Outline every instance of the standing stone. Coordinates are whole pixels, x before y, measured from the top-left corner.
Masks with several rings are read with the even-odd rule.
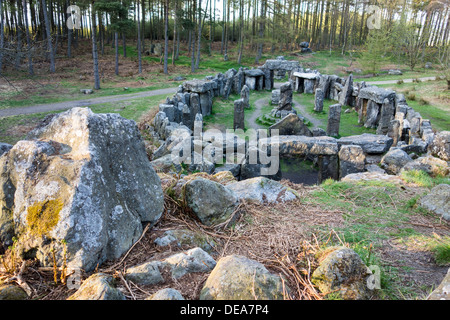
[[[231,92],[231,90],[233,86],[234,77],[237,72],[234,68],[230,69],[225,73],[225,77],[224,82],[225,80],[222,96],[227,100]]]
[[[194,127],[193,131],[193,135],[194,139],[200,139],[202,135],[203,125],[203,116],[199,113],[198,112],[195,116]]]
[[[242,88],[244,85],[245,74],[244,73],[243,68],[239,68],[238,72],[235,74],[233,82],[233,92],[237,94],[241,93]]]
[[[278,89],[274,89],[276,90],[272,90],[271,100],[271,104],[274,105],[278,105],[280,100],[280,90]]]
[[[363,172],[365,167],[365,155],[362,148],[357,145],[344,145],[340,147],[339,156],[339,178],[342,178],[351,173]]]
[[[287,82],[280,86],[280,98],[278,106],[278,110],[292,110],[292,103],[293,93],[292,86],[291,82]]]
[[[244,85],[242,88],[242,90],[240,92],[241,99],[243,99],[245,107],[246,108],[250,108],[249,99],[250,91],[248,87],[249,86]]]
[[[315,92],[315,98],[314,111],[318,112],[322,112],[323,110],[323,109],[324,91],[320,88],[317,88]]]
[[[202,112],[200,104],[200,97],[198,93],[192,93],[190,97],[191,110],[192,114],[196,115],[198,113],[202,114]]]
[[[319,85],[318,87],[322,90],[323,94],[323,97],[328,99],[330,94],[330,76],[328,75],[320,75],[319,80]]]
[[[401,130],[400,121],[396,119],[392,120],[391,119],[389,126],[387,134],[387,136],[393,139],[393,146],[396,146],[401,137]]]
[[[247,85],[250,90],[255,90],[256,88],[256,77],[246,76],[245,79],[245,85]]]
[[[206,91],[205,93],[201,93],[200,96],[200,104],[202,115],[210,115],[212,110],[212,95],[211,91]]]
[[[243,99],[239,99],[234,101],[234,121],[233,126],[234,130],[239,129],[245,129],[244,114],[245,103]]]
[[[192,130],[193,130],[193,118],[194,114],[192,113],[191,112],[190,108],[185,104],[183,104],[182,115],[182,123],[187,127]]]
[[[314,89],[315,83],[316,80],[309,79],[305,79],[304,82],[304,93],[314,93]]]
[[[352,101],[353,81],[353,76],[354,75],[350,74],[342,90],[340,95],[339,102],[342,105],[350,106],[352,105]]]
[[[379,121],[376,133],[379,134],[387,134],[389,130],[389,126],[391,122],[394,118],[395,108],[394,104],[388,99],[386,98],[383,103],[381,110],[380,120]]]
[[[326,132],[328,136],[338,136],[339,134],[340,119],[341,109],[341,105],[339,104],[334,104],[329,107],[328,120],[327,128]]]
[[[364,125],[364,127],[369,128],[376,128],[380,111],[380,105],[377,103],[371,100],[369,100],[367,104],[366,119]]]

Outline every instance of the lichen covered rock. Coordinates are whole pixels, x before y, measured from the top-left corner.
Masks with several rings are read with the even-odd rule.
[[[441,184],[434,187],[430,192],[430,193],[420,199],[419,202],[420,206],[436,214],[441,216],[446,220],[450,221],[450,185],[446,184]]]
[[[271,274],[262,264],[258,262],[239,255],[231,255],[220,259],[208,278],[200,294],[200,300],[283,300],[283,287],[281,279],[279,276]]]
[[[89,271],[106,260],[119,258],[141,235],[143,222],[155,223],[163,213],[163,194],[160,180],[150,164],[136,123],[117,114],[94,114],[89,108],[75,108],[48,119],[48,124],[40,127],[29,134],[28,140],[20,141],[10,150],[0,158],[0,240],[4,247],[11,245],[13,235],[18,239],[17,249],[34,255],[45,267],[53,264],[51,251],[55,249],[58,265],[62,263],[64,251],[69,268],[81,268]]]
[[[71,296],[66,300],[127,300],[123,294],[120,290],[116,288],[116,284],[114,278],[110,275],[102,273],[96,273],[85,280],[79,289]]]
[[[201,222],[207,225],[215,225],[225,221],[231,216],[238,204],[238,199],[233,191],[218,183],[213,181],[201,178],[198,178],[187,183],[185,187],[185,195],[187,204],[197,216]]]
[[[345,300],[360,300],[369,298],[371,292],[367,285],[368,276],[372,275],[370,271],[358,255],[351,249],[344,247],[339,247],[328,253],[323,259],[319,266],[313,273],[311,278],[313,283],[318,286],[319,290],[323,293],[329,293],[335,291]]]

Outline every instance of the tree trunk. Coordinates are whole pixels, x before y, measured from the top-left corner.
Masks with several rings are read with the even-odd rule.
[[[142,72],[142,58],[141,41],[141,37],[140,18],[140,10],[139,1],[137,4],[137,24],[138,46],[137,51],[138,49],[138,73],[141,74]]]
[[[27,4],[25,0],[22,0],[23,6],[24,17],[25,22],[26,38],[27,46],[28,54],[27,52],[28,58],[28,70],[30,76],[34,75],[34,74],[31,49],[31,42],[29,29],[28,20],[28,15]]]
[[[0,0],[0,75],[2,74],[3,62],[3,57],[4,39],[4,28],[3,9],[3,0]]]
[[[45,25],[46,30],[47,46],[47,52],[49,53],[50,61],[50,72],[54,73],[55,71],[55,54],[53,49],[51,33],[51,28],[49,19],[45,0],[41,0],[42,2],[42,6]]]
[[[119,32],[115,31],[114,36],[115,54],[115,74],[118,75],[119,75],[119,55],[118,38],[118,33]]]
[[[176,54],[177,48],[176,49],[177,41],[176,43],[177,33],[177,19],[178,1],[175,1],[175,9],[174,24],[173,43],[172,61],[172,65],[175,65]]]
[[[168,18],[169,4],[169,0],[167,0],[165,1],[164,10],[165,11],[164,14],[165,17],[164,30],[165,44],[164,49],[164,74],[168,74],[168,45],[169,47],[168,38]]]
[[[98,52],[96,38],[96,19],[94,7],[94,2],[96,1],[92,1],[92,8],[91,15],[92,29],[91,33],[92,39],[92,46],[94,77],[94,89],[99,91],[100,87],[100,81],[98,64]]]

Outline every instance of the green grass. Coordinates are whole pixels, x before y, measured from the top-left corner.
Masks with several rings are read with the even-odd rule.
[[[354,135],[359,135],[365,133],[374,133],[377,131],[374,129],[370,129],[358,124],[358,114],[355,112],[345,113],[346,107],[344,106],[341,111],[340,126],[339,133],[339,137],[349,136]],[[319,113],[314,110],[314,94],[302,94],[294,94],[294,100],[303,105],[306,106],[308,112],[316,118],[322,120],[322,124],[320,127],[325,130],[327,125],[328,117],[329,106],[338,103],[335,101],[326,99],[324,100],[323,111]]]
[[[450,179],[449,177],[439,176],[435,177],[431,177],[425,172],[421,170],[408,170],[410,171],[405,171],[401,172],[401,175],[402,179],[409,183],[413,183],[419,186],[424,187],[430,188],[440,184],[450,184]]]
[[[166,95],[160,95],[156,96],[134,99],[121,102],[114,102],[90,106],[89,108],[95,113],[117,113],[125,118],[138,121],[143,114],[153,109],[158,107],[159,104],[165,102]],[[65,110],[59,110],[61,111],[34,114],[30,115],[25,115],[6,117],[1,119],[0,124],[0,141],[11,144],[15,144],[16,142],[25,138],[29,130],[36,125],[49,114],[54,113],[60,113]]]
[[[381,290],[378,295],[383,299],[392,299],[417,298],[422,297],[429,288],[420,288],[413,283],[405,284],[401,274],[405,271],[385,263],[382,258],[385,248],[386,241],[396,240],[402,243],[411,243],[411,239],[421,238],[424,243],[422,247],[434,253],[437,264],[448,264],[450,257],[450,237],[441,238],[437,240],[414,229],[410,222],[413,216],[429,214],[419,207],[415,205],[415,201],[411,201],[411,196],[403,189],[396,185],[384,182],[348,182],[325,180],[319,188],[311,193],[309,197],[303,197],[302,202],[318,205],[324,210],[341,211],[344,222],[333,229],[339,237],[327,245],[339,245],[341,240],[358,253],[366,265],[377,265],[381,271]],[[329,227],[317,227],[318,231],[328,235],[331,231]],[[440,183],[440,179],[432,178],[435,184]],[[412,268],[404,264],[404,268]],[[436,223],[440,220],[435,216]]]

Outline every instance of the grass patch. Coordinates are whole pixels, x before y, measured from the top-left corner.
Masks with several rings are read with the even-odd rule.
[[[410,170],[408,171],[402,171],[401,174],[401,178],[407,182],[409,183],[413,183],[421,187],[425,187],[430,188],[440,184],[450,184],[450,178],[442,176],[432,177],[425,172],[421,170]]]

